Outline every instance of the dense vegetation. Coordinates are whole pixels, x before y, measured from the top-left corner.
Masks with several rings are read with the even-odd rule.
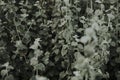
[[[0,0],[0,80],[120,80],[120,0]]]

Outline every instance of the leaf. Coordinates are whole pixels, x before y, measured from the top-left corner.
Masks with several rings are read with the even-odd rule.
[[[26,13],[27,12],[26,9],[20,9],[22,13]]]
[[[90,8],[87,8],[86,10],[87,14],[92,14],[94,10]]]
[[[116,51],[119,53],[120,53],[120,47],[117,47]]]
[[[78,38],[78,35],[74,35],[73,38],[76,38],[74,39]]]
[[[94,46],[89,44],[85,46],[84,49],[85,56],[88,57],[92,56],[95,52]]]
[[[119,1],[117,0],[104,0],[107,1],[112,4],[116,3],[117,2]]]
[[[62,22],[59,26],[59,27],[63,27],[66,23],[65,19],[63,22],[62,20]]]
[[[96,35],[94,29],[90,27],[85,29],[85,33],[83,33],[87,36],[88,36],[92,37]]]
[[[13,66],[9,65],[9,62],[6,62],[6,63],[1,66],[4,67],[8,70],[13,69],[14,69]]]
[[[59,53],[59,49],[55,49],[54,51],[56,55],[57,54]]]
[[[8,74],[8,70],[6,69],[2,70],[1,69],[1,73],[2,77],[3,77]]]
[[[67,43],[68,42],[69,43],[70,42],[71,32],[70,30],[66,29],[62,32],[63,39],[64,37]]]
[[[99,0],[95,0],[96,3],[103,3]]]
[[[83,50],[84,49],[82,44],[78,44],[78,48],[81,50]]]
[[[50,80],[48,78],[41,76],[37,75],[35,76],[36,80]]]
[[[93,38],[93,40],[97,42],[98,39],[97,38],[95,30],[91,27],[87,28],[86,28],[84,33],[85,35],[91,37],[89,38]]]
[[[94,22],[92,25],[92,28],[96,30],[97,31],[101,30],[100,29],[100,25],[99,27],[98,23]]]
[[[110,13],[108,14],[107,15],[110,20],[112,20],[116,17],[112,14]]]
[[[21,40],[16,41],[16,44],[15,45],[19,51],[20,50],[27,49],[27,47],[23,44]]]
[[[61,52],[62,56],[66,55],[68,46],[67,45],[63,45]]]
[[[36,70],[46,71],[45,70],[45,65],[42,63],[40,63],[34,66],[35,71]]]
[[[20,21],[16,21],[15,18],[13,21],[15,26],[17,26],[21,25],[21,22]]]
[[[100,10],[96,10],[95,13],[96,16],[102,15],[104,13]]]
[[[24,4],[24,1],[20,1],[19,4],[22,5]]]
[[[72,77],[71,80],[80,80],[79,77]]]
[[[101,10],[105,11],[103,10],[105,10],[105,5],[103,4],[101,4]]]
[[[39,11],[35,13],[36,18],[37,17],[41,15],[42,13]]]
[[[6,80],[15,80],[13,75],[9,74],[11,75],[6,76],[5,79]]]
[[[9,62],[7,62],[3,64],[2,67],[8,67],[9,66]]]
[[[81,8],[79,7],[75,9],[79,12],[81,11]]]
[[[43,53],[43,51],[38,49],[37,49],[34,51],[34,55],[37,57],[41,56]]]
[[[37,77],[33,76],[29,79],[32,80],[36,80],[36,78]]]
[[[66,6],[70,6],[69,0],[64,0],[64,1],[66,5]]]
[[[45,62],[43,63],[47,65],[49,63],[49,59],[50,53],[49,52],[45,52],[45,55],[42,59],[42,61]]]
[[[30,46],[30,50],[31,49],[35,50],[39,48],[37,47],[40,47],[39,41],[41,41],[40,38],[36,38],[33,45]]]
[[[24,13],[25,14],[21,14],[21,17],[25,18],[30,15],[27,15],[29,14]]]
[[[1,4],[2,6],[6,4],[5,2],[1,0],[0,2],[0,6]]]
[[[65,77],[66,75],[66,71],[65,73],[64,71],[59,74],[59,75],[61,79]]]
[[[75,71],[72,73],[76,76],[80,76],[80,71]]]
[[[30,65],[34,66],[38,64],[38,58],[34,57],[30,59]]]
[[[73,46],[77,46],[79,44],[76,42],[72,42],[71,45]]]
[[[116,58],[115,57],[115,62],[119,64],[120,62],[120,57]]]
[[[9,69],[7,70],[14,69],[14,67],[10,65],[6,68]]]
[[[91,37],[87,36],[83,36],[80,40],[80,42],[81,42],[85,44],[86,44],[86,43],[91,41]]]
[[[76,32],[80,32],[80,33],[85,29],[80,28],[76,30],[78,31]]]
[[[114,47],[116,46],[116,43],[113,41],[109,44]]]
[[[85,59],[85,57],[84,56],[79,53],[81,52],[77,52],[74,54],[77,64],[78,62],[78,66],[80,62],[81,64]]]

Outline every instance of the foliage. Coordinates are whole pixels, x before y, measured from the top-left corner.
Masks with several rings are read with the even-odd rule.
[[[119,67],[120,61],[119,52],[120,54],[119,27],[119,2],[116,0],[0,0],[0,58],[0,70],[1,74],[0,76],[0,80],[104,80],[120,80],[120,71]],[[114,73],[111,72],[112,68],[114,68]]]

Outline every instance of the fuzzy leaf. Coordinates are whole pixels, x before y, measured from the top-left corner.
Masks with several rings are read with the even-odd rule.
[[[45,65],[42,63],[40,63],[35,66],[34,67],[35,70],[39,70],[44,71],[45,69]]]
[[[41,76],[37,75],[35,76],[36,80],[50,80],[48,78]]]
[[[40,38],[36,38],[33,45],[29,46],[31,47],[29,48],[34,50],[39,48],[37,47],[40,47],[39,41],[41,41]]]
[[[5,69],[0,71],[2,72],[1,73],[2,77],[3,77],[8,74],[9,71]]]

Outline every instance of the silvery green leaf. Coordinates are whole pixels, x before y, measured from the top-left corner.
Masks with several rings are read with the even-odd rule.
[[[84,52],[86,57],[90,57],[90,56],[94,55],[95,51],[94,45],[89,44],[84,47]]]
[[[3,64],[2,67],[8,67],[9,66],[9,62],[7,62]]]
[[[27,12],[26,9],[21,9],[22,12],[25,13]]]
[[[71,80],[81,80],[77,77],[72,77]]]
[[[2,77],[3,77],[8,74],[9,71],[7,69],[3,69],[2,71],[1,69],[1,73]]]
[[[15,18],[14,21],[15,26],[17,26],[21,25],[20,21],[15,21]]]
[[[35,70],[39,70],[44,71],[45,69],[45,65],[42,63],[40,63],[34,66]]]
[[[67,54],[67,50],[68,46],[67,45],[63,45],[61,52],[62,56],[66,55]]]
[[[41,15],[42,13],[39,11],[35,13],[36,18],[37,17]]]
[[[48,78],[41,76],[37,75],[35,76],[36,80],[50,80]]]
[[[80,42],[81,42],[85,44],[86,44],[86,43],[91,41],[91,37],[87,36],[83,36],[80,40]]]
[[[25,13],[20,15],[24,18],[25,18],[30,15],[27,14]]]
[[[108,14],[107,15],[110,20],[112,20],[116,17],[112,14],[110,13]]]
[[[5,5],[6,3],[5,2],[1,0],[0,3],[0,5]]]
[[[116,51],[119,53],[120,53],[120,47],[117,47]]]
[[[81,32],[85,29],[80,28],[76,30],[78,31],[76,32]]]
[[[34,66],[38,64],[38,58],[34,57],[30,59],[30,65]]]
[[[64,20],[59,26],[59,27],[63,27],[65,25],[66,21]]]
[[[75,71],[72,73],[76,76],[80,76],[80,71]]]
[[[76,42],[72,42],[71,45],[73,46],[77,46],[79,44]]]
[[[87,8],[86,11],[88,14],[91,14],[95,11],[93,9],[89,8]]]
[[[101,0],[95,0],[95,2],[100,3],[102,3]]]
[[[54,51],[57,55],[59,53],[59,49],[55,49]]]
[[[65,77],[66,75],[66,71],[65,73],[64,71],[59,74],[59,75],[61,79]]]
[[[108,2],[112,4],[113,4],[119,1],[117,0],[103,0]]]
[[[6,76],[5,79],[6,80],[15,80],[13,75],[9,74],[11,75]]]
[[[96,30],[96,31],[100,30],[100,25],[99,27],[98,23],[94,22],[92,25],[92,28]]]
[[[37,77],[33,76],[29,79],[32,80],[36,80],[36,78]]]
[[[88,28],[86,28],[84,34],[87,36],[91,37],[91,38],[97,35],[96,34],[96,33],[94,29],[90,27]]]
[[[40,47],[39,41],[41,41],[40,38],[36,38],[33,45],[30,46],[30,49],[34,49],[32,50],[38,49],[39,45]]]
[[[69,0],[64,0],[65,3],[68,7],[70,5]]]
[[[16,41],[15,48],[16,46],[18,50],[27,49],[27,47],[23,44],[21,40],[17,40],[19,41]]]
[[[43,51],[38,49],[37,48],[34,52],[35,56],[38,57],[42,55],[43,53]]]
[[[100,10],[96,10],[95,13],[96,16],[102,15],[103,13],[104,12]]]

